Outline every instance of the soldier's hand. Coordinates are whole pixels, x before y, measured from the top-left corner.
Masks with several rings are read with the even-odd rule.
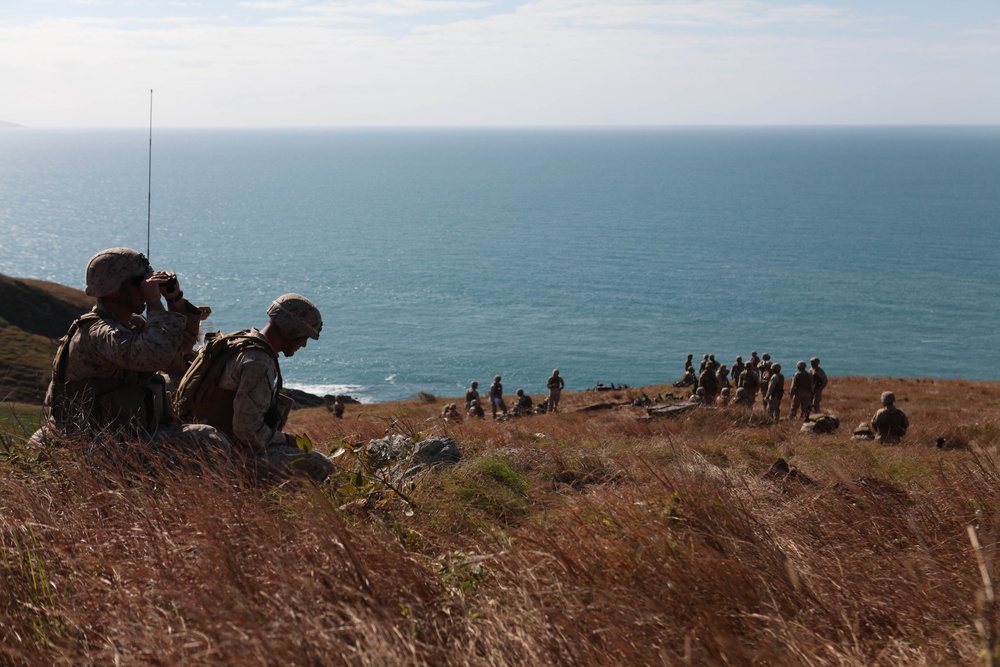
[[[161,305],[160,300],[161,293],[160,284],[164,279],[157,277],[157,273],[151,273],[146,276],[140,286],[140,288],[147,306],[153,304],[157,304]]]
[[[157,283],[159,291],[163,296],[169,300],[177,297],[182,292],[175,272],[157,271],[152,273],[149,279]]]

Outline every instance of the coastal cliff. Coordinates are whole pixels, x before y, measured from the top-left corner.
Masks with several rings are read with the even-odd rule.
[[[95,301],[82,291],[47,281],[13,278],[0,274],[0,398],[4,401],[38,404],[43,400],[58,339],[65,334],[73,320],[91,308]]]

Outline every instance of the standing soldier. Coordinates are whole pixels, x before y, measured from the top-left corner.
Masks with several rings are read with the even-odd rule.
[[[733,365],[730,371],[730,376],[737,387],[741,386],[740,383],[742,374],[745,369],[745,365],[741,356],[737,356]]]
[[[799,411],[803,420],[807,420],[809,415],[812,402],[812,378],[806,371],[806,364],[803,360],[796,363],[797,371],[793,376],[790,392],[792,402],[789,419],[794,419]]]
[[[565,385],[564,380],[561,376],[558,369],[554,369],[546,384],[549,391],[547,402],[547,412],[557,412],[560,398],[561,392]]]
[[[884,407],[876,412],[871,422],[871,427],[875,432],[877,440],[885,444],[899,443],[900,438],[904,436],[909,426],[909,421],[905,414],[894,406],[895,397],[893,392],[882,392],[881,400]]]
[[[501,376],[497,375],[489,389],[488,393],[488,397],[490,401],[492,418],[496,420],[498,407],[501,410],[503,415],[507,416],[507,408],[502,396],[503,392],[501,381]]]
[[[73,322],[60,344],[53,362],[53,374],[44,403],[51,411],[49,422],[33,436],[32,442],[43,442],[52,431],[65,435],[106,433],[142,441],[168,453],[180,449],[194,456],[228,454],[229,443],[213,428],[200,424],[182,426],[170,411],[163,376],[157,372],[165,370],[193,348],[202,311],[185,300],[174,273],[153,270],[143,253],[119,246],[99,252],[90,259],[86,271],[86,293],[98,299],[93,309]],[[161,297],[168,303],[165,309]]]
[[[785,379],[781,372],[781,367],[780,363],[774,363],[770,369],[768,384],[764,400],[766,411],[776,423],[780,418],[780,406],[783,396]]]
[[[760,392],[763,399],[766,395],[768,388],[768,382],[772,364],[770,354],[764,353],[761,358],[762,360],[758,367],[761,381]],[[766,403],[765,405],[765,411],[767,408]]]
[[[731,388],[731,383],[729,377],[729,372],[725,364],[721,364],[716,374],[720,390]]]
[[[299,349],[305,348],[309,339],[318,340],[323,324],[320,312],[310,300],[297,294],[284,294],[267,308],[268,323],[261,329],[252,328],[217,337],[207,344],[182,379],[175,398],[178,413],[185,417],[210,424],[229,436],[243,460],[251,470],[265,477],[284,477],[296,469],[321,482],[336,470],[333,464],[322,454],[312,451],[308,438],[283,432],[292,401],[281,393],[283,384],[278,359],[279,353],[291,358]]]
[[[746,403],[748,407],[753,408],[760,385],[760,379],[752,358],[751,361],[746,364],[737,386],[744,389],[746,393]]]
[[[714,404],[719,391],[718,377],[715,370],[713,363],[709,362],[699,376],[698,387],[704,390],[704,395],[703,402],[710,405]]]
[[[471,406],[472,401],[480,401],[480,396],[478,390],[478,382],[472,381],[470,388],[466,391],[465,400],[466,411],[468,412]]]
[[[820,360],[817,356],[810,359],[811,368],[809,372],[813,380],[813,389],[812,412],[821,412],[822,392],[828,384],[828,378],[825,372],[820,366]]]

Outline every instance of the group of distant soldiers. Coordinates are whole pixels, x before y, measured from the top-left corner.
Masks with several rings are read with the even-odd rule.
[[[754,350],[745,363],[742,356],[737,356],[731,370],[717,361],[712,353],[704,355],[696,372],[693,363],[693,354],[686,357],[684,375],[674,386],[691,388],[690,400],[709,405],[729,405],[732,401],[737,405],[752,409],[759,393],[765,412],[776,422],[780,420],[781,405],[785,392],[785,380],[780,363],[772,362],[770,354],[759,355]],[[822,368],[818,357],[812,357],[808,365],[803,361],[798,361],[789,388],[790,405],[789,420],[800,416],[803,421],[809,420],[811,415],[822,411],[823,393],[829,383],[828,376]],[[896,396],[891,392],[883,392],[882,397],[883,408],[877,412],[870,423],[873,438],[886,443],[898,442],[910,425],[906,415],[894,405]],[[731,395],[735,386],[735,400]]]
[[[266,309],[268,321],[261,329],[251,328],[228,334],[209,334],[196,355],[200,325],[212,309],[195,306],[186,298],[173,272],[154,271],[144,254],[118,246],[93,255],[86,268],[86,293],[98,301],[91,311],[74,321],[58,347],[45,403],[51,413],[47,423],[32,436],[33,444],[81,444],[117,454],[138,452],[143,461],[162,460],[181,465],[209,465],[258,478],[286,478],[297,471],[322,481],[336,469],[328,458],[312,450],[308,438],[283,431],[292,402],[283,395],[278,354],[291,357],[311,340],[318,340],[323,322],[318,308],[306,297],[291,293],[280,296]]]
[[[536,405],[530,395],[520,388],[516,392],[517,399],[513,408],[509,411],[503,396],[502,376],[496,375],[488,390],[487,395],[493,420],[506,418],[508,416],[523,416],[548,412],[558,412],[561,393],[565,386],[565,382],[558,369],[554,369],[546,383],[548,394],[545,400]],[[480,394],[478,390],[479,383],[473,380],[465,395],[465,413],[468,419],[485,419],[485,411],[482,406]],[[453,421],[462,419],[456,403],[446,404],[441,416],[446,420]]]
[[[735,404],[753,408],[759,393],[762,400],[765,412],[775,420],[779,420],[782,401],[785,393],[785,377],[780,363],[772,362],[769,354],[758,355],[757,351],[753,351],[745,363],[742,356],[737,356],[731,370],[716,360],[713,354],[705,354],[696,373],[693,364],[693,355],[688,354],[683,377],[674,385],[680,387],[691,387],[691,399],[703,403],[728,405],[733,399],[732,394],[735,387]],[[829,382],[818,357],[812,357],[808,368],[805,361],[798,361],[789,387],[790,405],[789,419],[794,419],[800,415],[802,420],[807,420],[811,413],[821,412],[823,392]]]
[[[320,335],[323,323],[319,310],[308,298],[291,292],[276,298],[266,310],[268,321],[262,328],[248,328],[228,334],[209,333],[196,353],[200,325],[212,309],[193,305],[184,295],[174,272],[154,271],[143,253],[122,247],[105,250],[91,257],[86,270],[86,293],[98,300],[93,309],[73,322],[57,349],[45,402],[50,412],[48,422],[32,436],[32,444],[87,443],[104,450],[118,443],[141,446],[144,455],[164,457],[178,463],[210,464],[264,478],[285,478],[297,471],[321,481],[337,470],[328,458],[313,450],[308,438],[283,431],[292,401],[283,395],[279,354],[290,357]],[[734,386],[736,404],[752,408],[759,393],[767,413],[777,421],[786,387],[781,365],[753,352],[746,363],[738,356],[731,370],[706,353],[696,373],[689,354],[683,379],[676,386],[692,387],[694,401],[729,404]],[[820,411],[828,379],[815,356],[809,368],[800,360],[790,385],[790,419]],[[510,416],[558,411],[564,381],[557,368],[547,380],[548,396],[538,405],[520,388]],[[908,428],[907,417],[894,407],[894,396],[887,392],[871,426],[879,440],[896,441]],[[499,374],[486,392],[492,417],[503,419],[509,415]],[[472,383],[465,396],[465,417],[485,419],[477,382]],[[448,420],[462,419],[456,404],[448,404],[443,415]]]

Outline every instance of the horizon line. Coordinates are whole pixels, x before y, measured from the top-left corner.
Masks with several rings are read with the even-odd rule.
[[[161,130],[327,130],[345,131],[358,130],[364,131],[377,130],[428,130],[432,131],[475,130],[507,131],[512,130],[610,130],[725,129],[850,129],[925,128],[1000,128],[1000,122],[990,123],[960,123],[694,123],[650,124],[537,124],[495,125],[491,124],[447,125],[426,124],[422,125],[266,125],[166,125],[156,129]],[[0,129],[55,130],[128,130],[149,129],[144,125],[101,126],[97,125],[73,125],[33,126],[0,120]]]

